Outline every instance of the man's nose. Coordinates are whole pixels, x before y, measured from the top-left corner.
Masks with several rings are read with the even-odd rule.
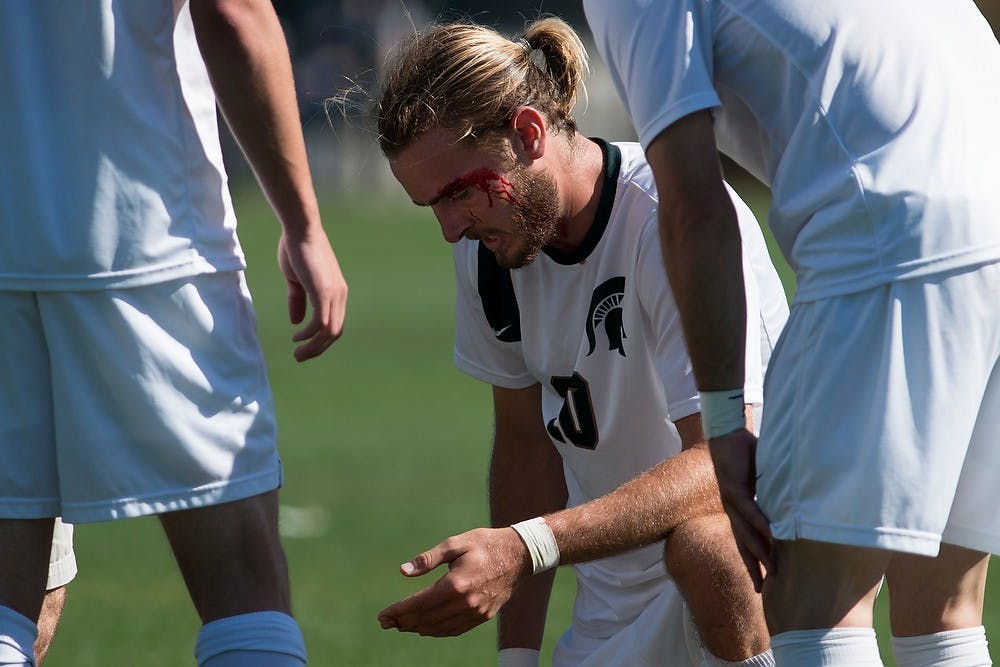
[[[435,214],[439,222],[445,240],[450,243],[455,243],[459,241],[467,230],[472,227],[474,220],[464,212],[454,211],[435,210]]]

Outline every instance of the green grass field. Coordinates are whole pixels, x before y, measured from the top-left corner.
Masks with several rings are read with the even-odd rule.
[[[286,482],[282,493],[284,541],[292,574],[296,612],[308,642],[312,666],[378,667],[399,665],[462,666],[495,664],[492,622],[460,638],[434,640],[380,630],[375,616],[382,607],[428,582],[406,580],[398,574],[397,565],[445,536],[486,523],[485,478],[491,428],[490,388],[460,374],[451,364],[453,285],[450,253],[428,211],[401,205],[395,197],[374,196],[326,203],[324,217],[351,288],[346,335],[322,358],[300,366],[293,361],[282,285],[273,258],[278,226],[261,198],[252,192],[237,198],[242,236],[250,261],[249,276],[277,402]],[[174,667],[193,664],[192,650],[198,623],[155,519],[77,527],[79,577],[72,585],[63,624],[47,663],[48,667]],[[557,579],[545,648],[548,652],[568,620],[574,583],[565,569]],[[988,602],[989,626],[997,627],[996,605]]]

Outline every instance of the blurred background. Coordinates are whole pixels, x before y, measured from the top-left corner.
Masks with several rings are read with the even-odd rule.
[[[476,2],[407,0],[275,0],[293,57],[300,110],[325,223],[351,288],[345,336],[321,358],[299,366],[291,357],[293,326],[287,321],[284,285],[274,260],[279,228],[236,147],[227,137],[225,146],[261,337],[276,398],[285,471],[281,528],[292,575],[295,608],[315,667],[472,666],[496,664],[493,622],[458,638],[430,639],[380,630],[375,616],[381,608],[431,582],[438,574],[413,582],[398,574],[399,564],[449,535],[488,523],[485,484],[492,423],[490,388],[455,371],[451,363],[454,300],[451,255],[429,210],[414,207],[391,178],[363,115],[364,94],[352,96],[356,106],[325,112],[324,100],[347,88],[374,92],[378,67],[396,40],[429,21],[468,18],[513,36],[541,14],[561,15],[579,30],[593,58],[588,101],[576,113],[583,133],[613,140],[632,140],[635,135],[591,43],[578,0],[480,0]],[[193,664],[193,644],[199,625],[155,518],[77,527],[80,575],[70,587],[67,611],[46,667],[173,667]],[[557,578],[543,650],[543,665],[568,621],[574,589],[572,574],[563,568]],[[770,202],[765,189],[726,161],[727,176],[763,221]],[[986,628],[1000,630],[999,584],[989,584]],[[1000,0],[982,0],[980,7],[998,26]],[[880,634],[887,639],[884,592],[878,604]],[[795,288],[786,271],[788,293]]]

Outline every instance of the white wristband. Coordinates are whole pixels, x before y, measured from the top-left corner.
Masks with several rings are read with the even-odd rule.
[[[518,534],[526,545],[532,561],[533,575],[555,567],[559,564],[559,549],[553,534],[543,517],[538,517],[517,523],[511,526]]]
[[[505,648],[498,651],[498,667],[538,667],[540,656],[540,650],[524,648]]]
[[[744,392],[742,388],[725,391],[712,391],[700,392],[702,426],[707,438],[712,439],[746,427]]]

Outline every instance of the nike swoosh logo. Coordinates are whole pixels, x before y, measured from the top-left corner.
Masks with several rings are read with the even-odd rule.
[[[501,336],[509,329],[510,329],[512,325],[508,325],[498,330],[494,330],[495,337],[499,338]]]

